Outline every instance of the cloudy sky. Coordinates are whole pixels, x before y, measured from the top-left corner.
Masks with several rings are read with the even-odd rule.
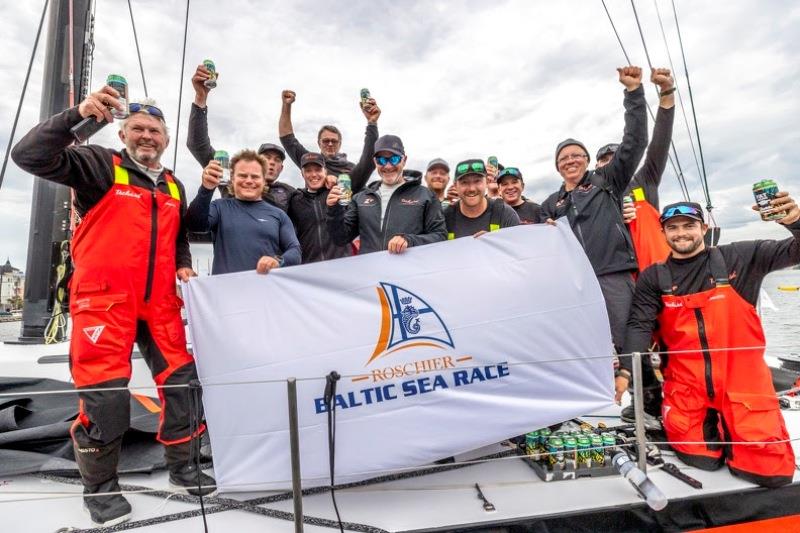
[[[334,2],[249,0],[194,0],[191,4],[181,127],[176,131],[185,2],[168,0],[133,0],[148,90],[168,115],[174,144],[178,145],[176,173],[193,197],[201,170],[185,148],[187,116],[193,93],[189,80],[195,65],[207,57],[214,60],[222,76],[209,101],[209,121],[213,145],[231,152],[267,141],[276,142],[281,89],[292,88],[298,94],[293,115],[297,136],[311,147],[320,124],[336,123],[344,132],[344,150],[355,157],[360,153],[365,121],[357,106],[359,88],[368,86],[383,110],[379,130],[403,137],[411,168],[423,169],[427,160],[441,156],[451,161],[496,155],[502,164],[520,166],[527,179],[526,195],[539,202],[562,183],[552,163],[555,144],[567,136],[582,139],[593,153],[600,145],[622,138],[622,89],[614,69],[626,63],[600,1],[423,1],[358,0]],[[761,223],[749,209],[752,183],[768,176],[800,195],[800,128],[800,61],[800,5],[790,1],[724,3],[676,0],[712,197],[724,241],[787,235],[778,225]],[[43,1],[0,2],[4,30],[0,36],[0,149],[5,152]],[[133,98],[143,93],[126,0],[101,0],[97,3],[93,87],[99,87],[108,73],[121,73],[128,78]],[[10,163],[0,194],[0,258],[24,269],[33,179]],[[688,94],[670,1],[658,1],[668,44],[664,45],[653,1],[636,0],[651,59],[656,66],[669,67],[667,49],[671,53],[678,83],[688,106]],[[608,0],[608,6],[633,65],[648,66],[629,1]],[[692,199],[702,200],[700,181],[680,108],[676,118],[674,138]],[[16,139],[39,120],[44,40],[40,45]],[[661,190],[664,203],[681,197],[674,172],[668,167]],[[97,134],[95,142],[118,147],[114,127]],[[298,170],[289,162],[281,178],[293,184],[301,183]],[[645,88],[654,110],[657,102],[652,84]],[[203,263],[208,251],[196,250]],[[165,161],[172,165],[172,147]]]

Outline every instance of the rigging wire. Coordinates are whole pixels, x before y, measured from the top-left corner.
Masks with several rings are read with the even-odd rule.
[[[670,138],[670,145],[672,149],[675,160],[673,168],[678,176],[678,180],[683,192],[685,200],[690,201],[688,189],[678,155],[677,150],[671,137]],[[630,0],[638,30],[644,50],[648,66],[653,71],[653,66],[646,43],[646,42],[635,5],[634,0]],[[650,114],[653,115],[651,110]]]
[[[702,169],[702,183],[707,203],[706,207],[711,217],[711,212],[713,208],[708,187],[707,175],[706,170],[700,137],[692,91],[685,55],[679,23],[674,0],[670,0],[675,20],[676,27],[686,79],[697,140],[698,148]]]
[[[699,177],[704,176],[701,171],[694,140],[686,113],[686,108],[682,96],[682,92],[677,81],[677,73],[674,67],[660,12],[658,5],[658,0],[653,0],[659,23],[661,33],[670,66],[671,71],[676,82],[675,86],[679,101],[681,110],[689,139],[691,148],[697,171]]]
[[[182,91],[184,76],[186,49],[190,4],[190,0],[186,0],[186,7],[182,55],[180,80],[179,85],[179,92],[176,127],[175,132],[174,150],[172,170],[175,173],[177,162],[177,153],[179,144],[178,140],[179,134],[182,100]]]
[[[144,71],[142,59],[135,23],[131,2],[131,0],[128,0],[127,2],[130,14],[131,23],[133,31],[134,38],[139,64],[143,86],[144,90],[145,98],[148,98],[148,94]]]
[[[42,30],[46,13],[48,8],[49,0],[45,0],[33,48],[27,70],[22,91],[17,109],[9,138],[0,173],[0,189],[2,186],[6,169],[18,122],[25,96],[31,72]]]
[[[684,198],[686,201],[690,200],[689,193],[684,181],[682,172],[679,172],[676,166],[671,154],[668,153],[668,159],[676,176]],[[606,5],[605,0],[601,0],[603,6],[606,12],[609,21],[616,36],[621,49],[626,59],[628,65],[632,64],[625,48],[620,38],[615,25]],[[648,103],[646,101],[646,107],[651,118],[655,123],[655,117]]]

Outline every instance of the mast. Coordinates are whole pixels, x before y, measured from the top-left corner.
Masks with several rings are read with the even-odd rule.
[[[33,343],[43,343],[45,329],[52,314],[56,276],[55,267],[60,261],[60,244],[69,238],[70,192],[68,188],[35,177],[32,201],[26,270],[23,317],[20,342]],[[41,122],[68,108],[71,84],[76,103],[86,94],[93,44],[93,21],[91,11],[92,0],[52,0],[50,7],[40,115]],[[70,7],[72,8],[73,30],[70,36]],[[70,81],[70,66],[72,62],[75,72]],[[70,49],[75,52],[70,63]]]

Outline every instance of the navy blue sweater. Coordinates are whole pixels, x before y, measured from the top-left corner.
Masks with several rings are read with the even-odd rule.
[[[250,270],[254,270],[261,256],[283,256],[283,267],[301,264],[301,249],[292,224],[286,213],[262,200],[252,202],[228,198],[211,201],[214,192],[201,186],[196,197],[189,206],[187,213],[187,229],[194,232],[212,232],[213,254],[212,274],[220,274]]]

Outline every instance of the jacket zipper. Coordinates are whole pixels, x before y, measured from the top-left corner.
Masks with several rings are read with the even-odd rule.
[[[156,249],[157,223],[157,203],[156,190],[154,189],[151,196],[152,201],[151,206],[151,223],[150,246],[148,267],[145,293],[143,301],[148,302],[151,296],[154,273]]]
[[[572,201],[571,196],[569,200],[570,202],[570,208],[573,212],[574,217],[579,239],[583,248],[586,249],[584,238],[582,232],[581,226],[578,220],[578,213],[576,205]]]
[[[319,244],[320,255],[322,260],[327,260],[327,259],[323,245],[323,239],[322,235],[321,224],[323,223],[321,210],[319,204],[319,199],[323,195],[319,195],[316,197],[312,198],[314,208],[314,212],[316,220],[316,227]]]
[[[700,308],[695,308],[694,312],[698,327],[698,332],[701,346],[703,353],[705,372],[705,378],[707,394],[710,399],[714,399],[715,395],[712,374],[712,366],[704,320]]]

